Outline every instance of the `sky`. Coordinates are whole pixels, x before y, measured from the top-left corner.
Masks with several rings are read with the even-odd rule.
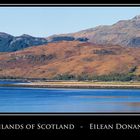
[[[12,35],[17,36],[24,34],[27,34],[38,37],[46,37],[55,34],[59,34],[76,32],[82,30],[95,27],[101,25],[110,25],[120,20],[125,20],[130,19],[137,15],[140,15],[140,7],[0,7],[0,32],[4,32]]]

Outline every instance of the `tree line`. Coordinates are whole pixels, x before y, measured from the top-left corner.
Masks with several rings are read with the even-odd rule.
[[[140,76],[136,76],[135,74],[131,73],[122,73],[124,74],[116,73],[112,73],[114,74],[102,75],[91,75],[83,74],[79,75],[65,74],[59,74],[56,76],[50,79],[46,78],[48,77],[40,78],[29,78],[21,77],[5,76],[1,76],[0,79],[11,79],[15,80],[14,79],[18,80],[19,79],[34,80],[70,80],[85,81],[140,81]]]
[[[122,74],[116,73],[112,73],[114,74],[102,75],[88,75],[84,74],[75,76],[75,75],[68,74],[64,74],[58,75],[52,79],[59,80],[73,80],[84,81],[88,81],[86,80],[91,81],[140,81],[140,76],[137,76],[132,73],[126,73]]]

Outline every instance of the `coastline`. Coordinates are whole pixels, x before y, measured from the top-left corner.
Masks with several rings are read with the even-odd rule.
[[[134,83],[128,82],[70,82],[72,81],[65,82],[61,82],[57,81],[59,82],[36,82],[22,83],[6,84],[0,84],[0,87],[21,87],[38,88],[63,88],[80,89],[140,89],[140,82],[132,82]]]

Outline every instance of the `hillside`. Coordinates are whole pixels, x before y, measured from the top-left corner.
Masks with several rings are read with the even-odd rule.
[[[113,45],[108,46],[96,45],[91,43],[76,41],[63,41],[55,43],[49,43],[46,45],[36,47],[32,47],[25,49],[22,51],[13,52],[9,53],[0,53],[0,77],[13,77],[36,78],[56,78],[59,76],[68,75],[72,75],[77,77],[81,75],[95,76],[102,75],[117,74],[115,73],[124,74],[133,74],[139,76],[140,74],[140,62],[139,60],[140,48],[124,47]]]

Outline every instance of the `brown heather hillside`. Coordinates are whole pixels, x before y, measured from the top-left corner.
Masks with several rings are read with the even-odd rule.
[[[104,75],[112,73],[128,73],[135,67],[136,69],[132,72],[137,75],[140,75],[140,48],[133,48],[117,46],[101,46],[89,43],[85,43],[77,41],[62,41],[64,42],[51,43],[44,45],[36,47],[32,47],[22,50],[24,51],[20,51],[9,53],[0,53],[0,77],[7,76],[17,77],[40,78],[52,78],[60,74],[65,74],[80,75],[84,74],[93,75]]]

